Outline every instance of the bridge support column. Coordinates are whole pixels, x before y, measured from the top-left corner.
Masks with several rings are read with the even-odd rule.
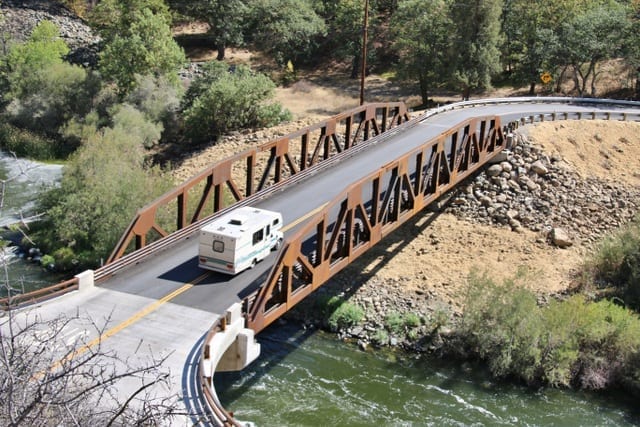
[[[87,270],[81,273],[80,273],[75,276],[78,280],[78,287],[79,291],[81,291],[93,288],[95,286],[94,275],[94,270]]]
[[[227,310],[224,317],[223,326],[223,330],[218,332],[212,337],[210,341],[204,344],[209,347],[205,351],[205,357],[203,361],[206,374],[205,376],[212,376],[213,372],[218,372],[239,371],[246,367],[258,357],[260,353],[260,344],[255,341],[253,329],[245,328],[245,319],[242,315],[241,307],[241,303],[236,303]]]

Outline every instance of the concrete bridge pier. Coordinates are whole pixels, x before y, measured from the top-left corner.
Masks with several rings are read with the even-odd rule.
[[[204,350],[203,364],[204,376],[210,379],[215,372],[239,371],[243,369],[256,359],[260,353],[260,345],[255,339],[253,330],[245,327],[245,319],[242,315],[241,307],[241,303],[234,303],[226,312],[224,317],[221,322],[221,330],[212,335],[209,335]]]

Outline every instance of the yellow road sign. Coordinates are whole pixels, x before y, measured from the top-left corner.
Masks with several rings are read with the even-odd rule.
[[[545,84],[549,83],[552,79],[551,73],[545,72],[541,75],[541,81]]]

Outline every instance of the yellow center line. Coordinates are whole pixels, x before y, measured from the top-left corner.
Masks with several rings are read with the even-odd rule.
[[[309,212],[305,215],[297,219],[291,223],[281,229],[284,232],[294,227],[305,220],[321,211],[322,210],[328,205],[328,202],[327,202],[315,209]]]
[[[170,293],[141,310],[130,317],[102,334],[88,343],[72,352],[65,357],[51,365],[49,370],[52,371],[59,367],[65,362],[72,360],[74,358],[83,354],[98,344],[126,328],[156,310],[162,305],[188,290],[211,274],[207,272],[198,277],[191,282],[187,283],[181,287]],[[41,372],[34,377],[40,378],[45,372]]]

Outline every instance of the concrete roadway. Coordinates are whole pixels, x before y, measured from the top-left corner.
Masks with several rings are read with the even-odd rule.
[[[36,314],[45,318],[53,318],[59,315],[74,316],[77,312],[83,319],[71,324],[67,332],[69,339],[80,338],[84,344],[97,339],[97,331],[88,325],[92,322],[106,329],[102,336],[102,348],[115,351],[124,358],[170,355],[164,367],[171,371],[172,392],[181,396],[185,411],[196,413],[200,410],[198,399],[192,399],[193,393],[199,389],[195,379],[202,340],[214,321],[230,306],[258,287],[273,261],[274,253],[253,269],[232,277],[199,269],[197,265],[197,235],[193,235],[172,247],[120,272],[108,281],[93,289],[73,293],[22,311],[20,316],[32,316]],[[469,118],[496,114],[503,117],[503,124],[521,117],[540,113],[594,111],[595,106],[556,104],[512,104],[484,106],[454,110],[436,115],[387,141],[376,145],[342,162],[340,167],[319,172],[310,179],[288,188],[255,205],[282,212],[285,226],[291,228],[294,221],[312,216],[314,211],[330,201],[351,183],[373,172],[389,161]],[[119,388],[123,396],[136,387],[130,385]],[[183,421],[185,425],[192,425],[195,419],[186,417]],[[626,111],[639,111],[628,107]]]

